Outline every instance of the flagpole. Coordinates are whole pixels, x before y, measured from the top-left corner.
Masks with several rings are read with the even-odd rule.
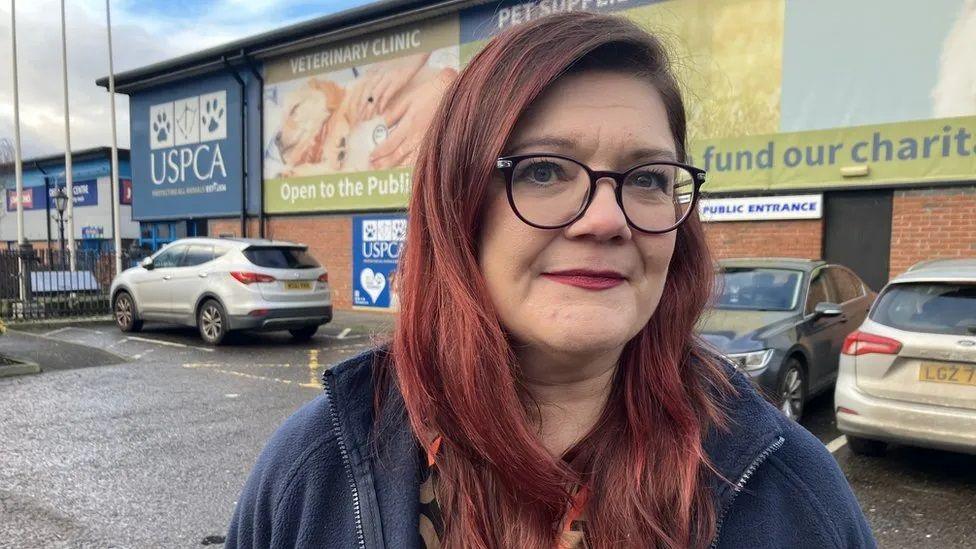
[[[11,25],[13,98],[14,120],[15,172],[16,190],[16,219],[18,250],[19,291],[22,304],[26,299],[27,293],[25,261],[24,254],[26,241],[25,240],[23,200],[24,189],[23,184],[21,137],[20,132],[18,74],[17,63],[16,21],[15,10],[16,0],[11,0]]]
[[[110,0],[106,0],[106,8],[108,40],[109,74],[109,88],[111,111],[111,130],[112,140],[111,156],[112,166],[112,185],[113,229],[115,256],[115,273],[119,274],[122,270],[122,256],[119,194],[118,157],[117,140],[114,73],[110,5]]]
[[[65,1],[61,0],[60,4],[61,8],[62,62],[65,123],[65,191],[68,197],[66,212],[68,223],[68,234],[67,243],[70,260],[70,271],[76,271],[76,248],[74,224],[73,209],[74,198],[73,185],[72,153],[70,135],[69,93],[67,63]]]

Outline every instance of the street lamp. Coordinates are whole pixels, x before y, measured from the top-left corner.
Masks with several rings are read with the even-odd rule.
[[[64,237],[65,217],[65,212],[67,208],[69,198],[66,192],[64,186],[59,186],[54,196],[55,207],[57,212],[56,222],[58,222],[59,240],[59,244],[61,252],[61,261],[63,264],[65,252],[65,241]]]

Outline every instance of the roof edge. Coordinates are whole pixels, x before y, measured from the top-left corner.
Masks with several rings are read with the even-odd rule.
[[[102,158],[103,157],[110,158],[111,151],[111,147],[105,146],[101,146],[72,151],[71,156],[73,162],[81,162],[86,160]],[[51,165],[60,166],[64,166],[65,154],[63,153],[49,155],[22,159],[22,165],[28,168],[35,164],[47,166]],[[122,148],[118,148],[119,160],[128,159],[130,155],[129,149]],[[0,164],[0,172],[14,168],[14,163]]]
[[[367,27],[389,22],[392,27],[406,16],[435,15],[439,12],[458,11],[463,8],[484,3],[489,0],[384,0],[362,6],[315,18],[146,66],[115,74],[115,90],[119,93],[128,94],[151,85],[155,85],[214,71],[224,67],[224,60],[249,57],[259,59],[270,57],[296,43],[320,40],[334,34],[344,34],[351,36],[375,30]],[[97,86],[108,89],[108,75],[95,80]]]

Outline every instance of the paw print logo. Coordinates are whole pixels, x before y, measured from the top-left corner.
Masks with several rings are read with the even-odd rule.
[[[201,118],[201,122],[208,133],[214,133],[219,127],[221,118],[223,118],[224,110],[220,105],[217,99],[215,98],[206,102],[203,114]]]
[[[393,240],[401,242],[405,240],[407,223],[405,219],[398,219],[393,221]]]
[[[174,104],[171,102],[153,105],[150,107],[149,116],[149,134],[150,148],[155,150],[174,146],[174,119],[173,112]]]
[[[200,141],[207,141],[218,140],[227,138],[227,111],[226,107],[227,103],[226,91],[220,91],[200,95]]]
[[[171,123],[165,111],[158,112],[156,118],[153,122],[153,130],[156,134],[156,140],[159,142],[166,142],[171,131]]]
[[[374,220],[368,220],[363,222],[363,241],[373,241],[378,240],[377,236],[377,222]]]

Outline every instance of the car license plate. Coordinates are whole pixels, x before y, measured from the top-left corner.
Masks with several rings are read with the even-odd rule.
[[[939,363],[923,362],[920,367],[919,376],[919,381],[935,382],[976,386],[976,366],[972,365],[944,363]]]
[[[311,281],[285,281],[285,290],[310,290],[312,286]]]

